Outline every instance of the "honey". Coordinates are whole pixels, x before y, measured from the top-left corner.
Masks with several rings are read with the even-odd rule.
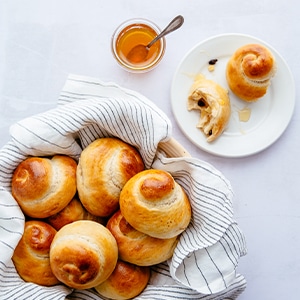
[[[238,111],[239,116],[239,120],[242,122],[248,122],[250,118],[251,114],[251,112],[250,108],[247,108],[247,107],[243,109]]]
[[[115,36],[113,37],[112,46],[115,57],[120,65],[132,71],[146,71],[152,69],[161,59],[164,53],[164,39],[160,39],[150,47],[146,56],[141,59],[139,57],[135,57],[138,59],[134,59],[129,55],[128,55],[133,48],[139,45],[143,45],[146,47],[158,34],[159,30],[155,30],[152,25],[146,24],[147,22],[133,22],[129,24],[124,24],[124,26],[115,32]],[[138,51],[136,55],[139,55]]]

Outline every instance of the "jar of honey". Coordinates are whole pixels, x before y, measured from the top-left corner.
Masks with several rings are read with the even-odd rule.
[[[134,72],[145,72],[154,68],[161,60],[165,51],[165,39],[161,38],[148,49],[142,53],[136,48],[141,45],[146,47],[161,31],[155,24],[145,19],[132,19],[123,23],[117,28],[112,37],[111,45],[113,54],[119,64],[127,70]]]

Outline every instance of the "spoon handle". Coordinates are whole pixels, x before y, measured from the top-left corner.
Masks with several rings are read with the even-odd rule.
[[[181,27],[184,22],[184,20],[183,16],[179,15],[178,15],[167,25],[165,29],[150,42],[146,47],[149,48],[158,40],[164,36],[168,34]]]

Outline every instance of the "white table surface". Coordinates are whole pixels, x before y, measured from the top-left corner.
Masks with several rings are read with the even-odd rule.
[[[296,0],[250,0],[246,1],[234,0],[185,1],[179,0],[153,0],[149,1],[119,0],[54,0],[48,1],[26,0],[0,0],[0,144],[1,148],[9,139],[9,126],[20,119],[55,107],[58,96],[69,73],[95,77],[105,81],[113,81],[124,87],[136,90],[149,98],[167,114],[174,124],[173,136],[194,156],[209,162],[219,169],[230,180],[235,192],[234,204],[235,216],[247,239],[248,254],[241,259],[238,269],[246,278],[248,283],[246,291],[240,296],[240,300],[267,299],[298,299],[300,292],[300,195],[299,191],[300,167],[299,153],[300,147],[300,109],[298,103],[300,68],[300,27],[299,22],[300,2]],[[287,129],[277,142],[263,152],[244,158],[222,158],[204,152],[192,144],[183,134],[176,123],[171,109],[170,90],[173,74],[182,57],[195,45],[206,38],[223,33],[242,33],[251,35],[263,40],[273,46],[284,58],[292,71],[296,85],[296,104],[294,114]],[[119,67],[111,55],[110,46],[111,34],[119,23],[129,18],[138,17],[148,18],[163,28],[176,14],[182,14],[186,21],[181,29],[167,37],[167,48],[165,56],[158,68],[146,74],[130,74]],[[284,106],[285,99],[281,99]]]

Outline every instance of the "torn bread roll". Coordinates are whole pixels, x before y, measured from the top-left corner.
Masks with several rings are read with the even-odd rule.
[[[206,137],[207,142],[211,142],[215,140],[222,134],[226,127],[229,121],[231,113],[231,109],[230,100],[228,93],[228,91],[215,82],[207,79],[201,74],[196,77],[196,78],[190,90],[188,98],[187,107],[189,111],[194,110],[200,110],[200,117],[199,121],[196,126],[198,128],[203,132]]]
[[[77,163],[71,157],[60,155],[56,155],[52,157],[30,157],[20,163],[14,172],[12,179],[12,194],[18,203],[24,213],[28,216],[35,218],[46,218],[62,210],[72,199],[76,192],[76,173]]]
[[[272,78],[276,72],[276,64],[274,56],[268,48],[259,44],[248,44],[237,49],[235,53],[232,55],[227,64],[226,71],[226,78],[229,86],[233,93],[241,99],[250,102],[255,101],[262,97],[266,94]]]
[[[114,269],[118,258],[118,251],[117,244],[113,236],[107,228],[97,222],[82,220],[67,224],[58,231],[51,245],[50,252],[50,265],[55,276],[63,283],[72,288],[79,289],[86,289],[94,287],[102,283],[110,276]]]
[[[18,273],[23,280],[45,286],[52,286],[60,283],[59,281],[53,273],[50,264],[49,252],[51,244],[56,234],[56,230],[50,225],[42,221],[32,220],[25,222],[24,232],[20,240],[13,253],[12,260]]]
[[[95,287],[96,291],[102,296],[109,299],[120,300],[131,299],[139,295],[146,287],[150,277],[150,267],[142,267],[138,266],[119,260],[113,272],[109,278],[104,282],[98,286]]]
[[[168,172],[162,170],[150,169],[139,173],[132,177],[125,185],[120,196],[120,209],[124,217],[132,227],[141,232],[154,237],[163,239],[176,237],[187,228],[191,219],[191,208],[189,200],[184,190],[174,179]]]
[[[151,266],[165,261],[171,258],[178,241],[177,237],[166,239],[161,239],[155,238],[134,229],[125,219],[120,211],[118,211],[109,219],[106,226],[114,236],[118,245],[119,257],[122,260],[140,266]]]
[[[144,169],[144,163],[138,151],[132,146],[116,138],[100,138],[91,143],[82,151],[78,165],[77,174],[77,185],[79,198],[85,208],[92,214],[96,216],[106,217],[112,215],[119,207],[119,198],[121,190],[127,181],[134,175]]]

